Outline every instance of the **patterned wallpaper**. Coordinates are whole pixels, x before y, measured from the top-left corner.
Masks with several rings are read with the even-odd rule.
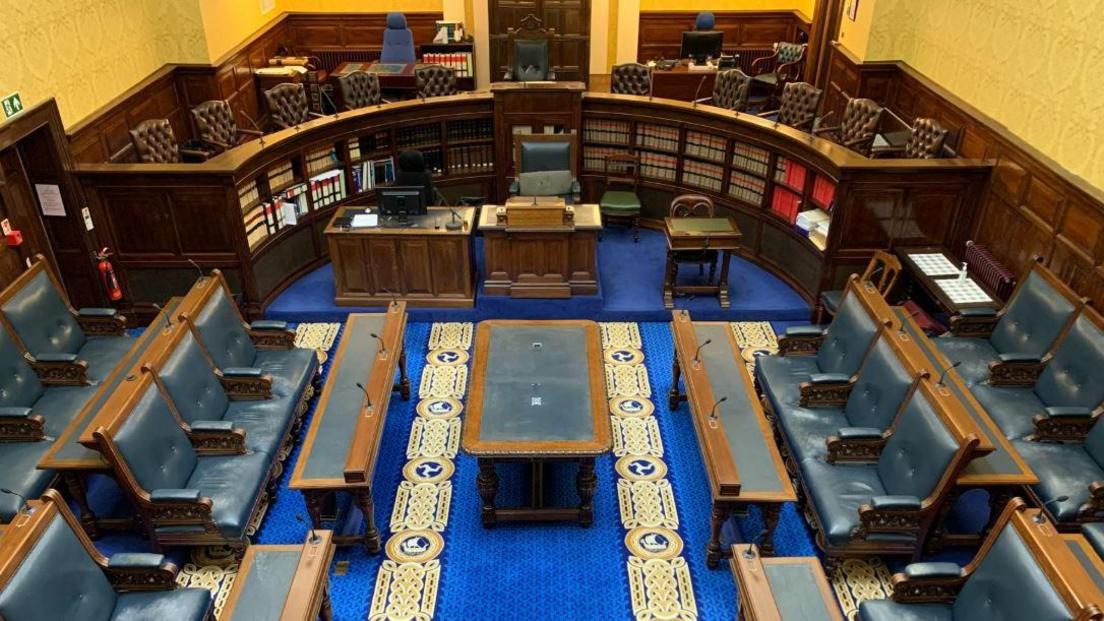
[[[70,124],[81,119],[129,87],[145,78],[167,62],[207,62],[207,49],[197,0],[35,0],[28,2],[5,2],[0,21],[0,40],[5,42],[5,63],[0,75],[0,93],[5,94],[18,90],[28,106],[53,96],[57,99],[63,122]]]
[[[1098,75],[1104,64],[1104,40],[1098,33],[1104,19],[1104,2],[1097,0],[1035,0],[1030,2],[999,0],[876,0],[866,60],[902,60],[1009,128],[1013,132],[1074,173],[1104,190],[1104,96],[1100,95]]]

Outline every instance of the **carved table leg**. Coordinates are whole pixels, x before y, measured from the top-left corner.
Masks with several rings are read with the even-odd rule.
[[[597,478],[594,469],[594,458],[585,458],[580,460],[576,483],[580,499],[579,512],[579,520],[581,525],[588,528],[593,522],[593,506],[592,501],[597,485]]]
[[[479,473],[477,477],[477,488],[482,500],[482,523],[485,528],[491,528],[496,522],[495,498],[498,490],[499,478],[496,472],[493,460],[480,458],[478,462],[479,466]]]
[[[323,587],[322,601],[320,611],[320,619],[323,621],[333,621],[333,615],[332,604],[329,592],[329,585],[325,584]]]
[[[764,524],[764,534],[763,539],[760,545],[761,554],[765,556],[774,556],[774,549],[773,534],[779,520],[781,508],[781,504],[775,503],[765,503],[760,505],[761,512]]]
[[[668,392],[669,408],[672,412],[677,409],[681,400],[681,394],[678,387],[681,376],[681,369],[677,353],[677,351],[673,361],[672,374],[672,386]]]
[[[725,249],[722,253],[722,265],[718,285],[718,297],[720,308],[729,308],[730,306],[728,282],[728,278],[732,251]]]
[[[399,386],[400,394],[403,400],[409,400],[411,395],[411,383],[407,373],[407,353],[404,346],[400,355],[398,364],[400,371],[400,379]]]
[[[663,287],[664,308],[669,309],[674,309],[674,304],[673,300],[675,283],[677,278],[677,265],[674,261],[670,251],[668,250]]]
[[[308,514],[311,520],[312,528],[317,529],[322,529],[322,519],[323,503],[328,492],[308,490],[303,490],[304,498]]]
[[[91,509],[87,499],[84,478],[78,473],[70,471],[65,471],[62,476],[69,497],[77,504],[80,515],[80,522],[90,538],[95,539],[99,538],[100,534],[95,513]]]
[[[374,516],[374,505],[370,489],[364,488],[356,490],[354,497],[356,505],[359,507],[364,517],[366,529],[365,534],[365,546],[368,553],[373,554],[380,552],[381,548],[381,535],[375,523]]]
[[[707,566],[711,569],[716,569],[722,556],[721,539],[722,529],[730,514],[730,508],[726,503],[714,502],[711,517],[711,532],[709,541],[706,548],[707,556],[706,560]]]

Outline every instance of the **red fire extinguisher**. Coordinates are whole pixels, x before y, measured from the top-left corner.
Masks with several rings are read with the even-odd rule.
[[[97,268],[100,274],[101,280],[110,300],[115,301],[122,299],[123,295],[120,287],[113,267],[109,259],[112,254],[108,247],[103,247],[95,256],[98,261]]]

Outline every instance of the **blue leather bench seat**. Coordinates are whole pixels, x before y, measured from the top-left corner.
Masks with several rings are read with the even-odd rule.
[[[945,335],[935,340],[936,347],[953,363],[959,362],[958,372],[969,386],[986,380],[989,375],[988,364],[1003,354],[1022,354],[1038,359],[1044,356],[1061,332],[1067,321],[1076,308],[1061,292],[1057,291],[1036,271],[1032,270],[1006,306],[988,339]]]
[[[1068,443],[1049,443],[1017,440],[1013,442],[1016,449],[1039,478],[1040,482],[1032,487],[1041,502],[1046,503],[1051,514],[1060,522],[1071,522],[1076,520],[1079,508],[1089,499],[1089,485],[1096,481],[1104,481],[1104,426],[1098,421],[1087,436],[1084,444]],[[1055,502],[1060,496],[1068,496],[1067,501]]]
[[[37,464],[51,447],[51,442],[44,440],[31,442],[0,442],[0,487],[11,490],[29,499],[39,497],[49,486],[55,475],[55,471],[36,469]],[[22,506],[23,501],[13,495],[0,493],[0,523],[9,523]]]
[[[1034,427],[1032,420],[1035,415],[1044,414],[1047,407],[1077,407],[1092,411],[1104,401],[1104,365],[1104,334],[1086,314],[1081,313],[1032,387],[1001,387],[979,384],[972,387],[971,391],[1009,439],[1021,439],[1033,433]]]
[[[201,495],[213,499],[212,519],[228,539],[237,539],[242,537],[247,526],[256,501],[268,479],[271,457],[261,452],[227,456],[199,456],[194,469],[183,488],[200,490]]]
[[[1081,525],[1081,532],[1099,556],[1104,557],[1104,522],[1094,522]]]

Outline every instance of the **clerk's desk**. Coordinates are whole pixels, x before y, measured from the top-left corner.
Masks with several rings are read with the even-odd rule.
[[[395,299],[404,300],[413,306],[438,307],[473,307],[475,295],[475,272],[471,246],[476,214],[475,207],[455,207],[462,228],[448,231],[445,224],[454,218],[448,208],[429,208],[428,215],[411,217],[411,226],[399,226],[382,219],[376,227],[348,228],[335,226],[334,221],[339,218],[365,212],[365,206],[350,206],[336,209],[325,230],[334,271],[335,291],[335,304],[345,306],[367,306],[385,304]]]

